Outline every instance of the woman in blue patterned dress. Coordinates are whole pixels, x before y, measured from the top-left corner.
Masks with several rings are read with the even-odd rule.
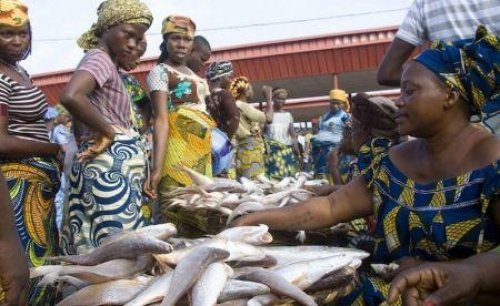
[[[315,175],[320,178],[329,177],[328,164],[328,156],[331,151],[340,144],[343,130],[347,123],[349,116],[347,112],[349,109],[349,104],[346,92],[339,89],[334,89],[330,91],[330,111],[323,115],[319,121],[319,132],[311,139],[312,149],[312,154]]]
[[[500,91],[495,81],[500,77],[497,65],[500,59],[500,44],[498,38],[479,26],[475,41],[448,44],[438,42],[418,56],[404,68],[401,85],[402,93],[396,104],[398,108],[396,120],[400,134],[414,136],[413,140],[393,146],[386,139],[376,138],[361,148],[358,163],[362,174],[342,188],[326,197],[319,197],[287,208],[263,211],[246,215],[235,221],[235,225],[268,224],[270,228],[285,230],[314,229],[327,227],[374,213],[377,220],[375,231],[376,246],[372,260],[379,263],[400,262],[400,271],[420,265],[425,261],[446,261],[463,259],[495,248],[500,242],[500,140],[494,136],[470,123],[469,119],[474,114],[480,116],[485,112],[499,112]],[[389,288],[387,283],[381,279],[372,277],[362,277],[361,285],[341,301],[341,305],[378,305],[385,301]]]

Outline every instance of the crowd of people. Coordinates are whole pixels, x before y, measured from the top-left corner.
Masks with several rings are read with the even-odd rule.
[[[312,171],[317,178],[329,179],[328,187],[314,190],[318,196],[290,207],[260,211],[237,218],[230,226],[266,224],[274,230],[299,230],[322,229],[349,221],[369,236],[373,263],[399,262],[392,281],[362,274],[360,284],[340,301],[340,305],[379,305],[384,302],[418,305],[496,304],[500,281],[496,271],[500,266],[500,141],[496,135],[500,108],[499,71],[500,56],[499,23],[494,17],[494,1],[458,1],[416,0],[381,64],[378,77],[382,84],[401,86],[401,95],[396,101],[359,92],[351,98],[341,88],[329,91],[329,111],[313,123],[311,131],[296,131],[292,114],[285,107],[289,92],[284,88],[261,87],[266,108],[259,109],[251,103],[255,91],[248,77],[236,75],[230,61],[211,62],[202,78],[202,66],[211,56],[210,42],[196,34],[196,23],[186,16],[171,15],[164,18],[161,29],[163,39],[156,65],[150,70],[144,87],[130,74],[148,47],[145,35],[154,20],[149,8],[138,0],[105,0],[97,9],[97,20],[77,42],[85,53],[60,97],[60,104],[50,108],[44,95],[18,63],[31,55],[32,35],[27,6],[18,0],[0,0],[0,101],[0,205],[5,217],[0,229],[0,305],[54,305],[61,297],[57,288],[37,285],[37,281],[28,279],[28,267],[48,264],[48,258],[63,254],[80,254],[101,244],[110,235],[123,230],[133,230],[152,223],[175,222],[182,236],[202,236],[188,225],[197,217],[182,208],[161,207],[169,190],[194,183],[183,169],[191,169],[207,176],[279,180],[302,171]],[[472,13],[453,36],[437,19],[423,17],[439,13],[452,21],[457,7]],[[414,48],[429,38],[442,39],[403,65]]]

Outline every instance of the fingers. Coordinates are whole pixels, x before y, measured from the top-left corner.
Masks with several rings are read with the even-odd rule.
[[[395,303],[400,295],[409,288],[414,286],[421,282],[425,270],[421,269],[413,268],[402,272],[395,277],[392,282],[391,282],[387,301],[390,303]]]
[[[458,290],[449,284],[446,285],[429,295],[424,302],[424,306],[436,306],[455,305],[463,299],[463,291]]]

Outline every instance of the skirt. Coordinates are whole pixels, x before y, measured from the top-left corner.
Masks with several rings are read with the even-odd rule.
[[[46,258],[59,255],[58,248],[58,231],[55,220],[55,213],[54,198],[60,186],[60,166],[55,158],[42,157],[19,159],[0,159],[0,169],[4,174],[7,182],[14,211],[16,227],[31,267],[35,267],[48,264]],[[45,286],[37,286],[37,280],[30,280],[29,305],[55,305],[59,298],[56,288]],[[0,286],[0,297],[4,295]]]
[[[272,140],[266,139],[265,142],[266,146],[265,163],[266,175],[271,179],[280,180],[286,177],[294,176],[298,170],[298,162],[292,149],[292,146],[286,145],[280,142]]]
[[[262,138],[258,136],[249,136],[238,140],[238,143],[236,153],[236,172],[238,177],[245,177],[249,179],[254,179],[259,175],[265,172],[263,154],[264,156],[264,144]]]
[[[148,225],[147,217],[151,215],[148,205],[144,205],[142,191],[145,174],[145,164],[144,152],[140,147],[138,136],[130,136],[122,134],[117,134],[111,146],[104,152],[89,161],[82,163],[75,162],[70,176],[69,207],[67,221],[63,228],[63,237],[61,244],[65,254],[80,254],[90,248],[97,247],[108,236],[123,230],[132,230]],[[81,143],[80,151],[84,150],[92,143]]]

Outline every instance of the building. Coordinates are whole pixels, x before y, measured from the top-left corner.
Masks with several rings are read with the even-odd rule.
[[[328,91],[333,88],[341,88],[350,93],[380,91],[380,93],[393,98],[397,96],[400,90],[379,86],[376,81],[376,70],[385,52],[396,33],[397,27],[380,28],[276,41],[227,47],[214,50],[210,61],[223,60],[231,60],[235,70],[235,75],[245,75],[252,81],[256,95],[255,101],[261,101],[260,87],[264,84],[268,84],[274,87],[282,87],[288,89],[290,98],[285,107],[292,113],[296,121],[307,121],[324,113],[328,108]],[[34,81],[47,96],[51,103],[57,103],[59,95],[71,76],[73,70],[34,75]],[[156,61],[157,57],[143,59],[140,65],[131,73],[144,84],[147,74]]]

